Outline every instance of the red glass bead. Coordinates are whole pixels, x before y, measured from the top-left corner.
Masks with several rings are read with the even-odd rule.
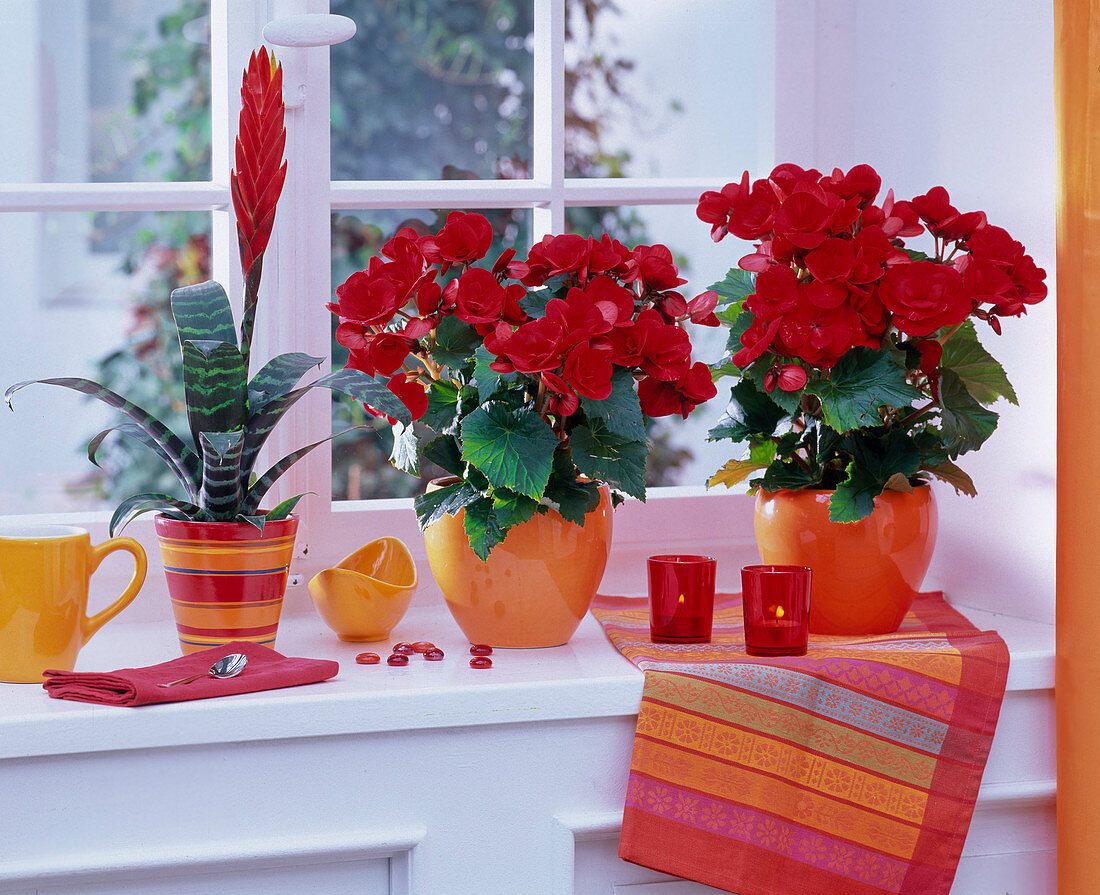
[[[359,664],[371,665],[380,663],[380,658],[379,654],[370,652],[359,653],[355,658],[356,662]]]
[[[441,661],[444,657],[444,652],[440,649],[434,647],[424,652],[424,659],[428,661]]]
[[[389,655],[387,663],[392,666],[401,666],[408,665],[409,661],[408,655],[396,653]]]
[[[486,656],[481,655],[477,655],[470,659],[469,664],[471,668],[480,669],[484,669],[491,668],[493,664],[492,659]]]
[[[398,642],[392,649],[392,654],[407,656],[417,652],[414,646],[408,643],[402,642]]]
[[[491,646],[483,644],[479,644],[470,646],[470,654],[476,656],[487,656],[493,654],[493,649]]]
[[[428,641],[419,641],[412,644],[411,645],[414,651],[418,653],[425,654],[436,648],[432,642]]]

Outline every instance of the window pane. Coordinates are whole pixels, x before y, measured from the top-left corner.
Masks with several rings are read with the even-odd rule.
[[[689,300],[724,278],[726,271],[751,249],[747,243],[740,244],[731,237],[716,246],[711,240],[708,226],[697,219],[694,206],[661,205],[657,206],[587,207],[566,208],[567,226],[571,232],[598,236],[606,232],[628,246],[663,244],[671,250],[686,283],[679,291]],[[679,417],[662,417],[653,422],[650,435],[653,448],[647,470],[647,482],[651,485],[702,485],[719,466],[730,458],[730,444],[707,444],[706,433],[723,413],[728,399],[728,388],[720,386],[718,395],[683,420]],[[711,364],[721,360],[728,334],[724,328],[706,327],[689,324],[694,360]],[[716,190],[724,182],[716,182]]]
[[[388,424],[367,414],[359,403],[340,396],[333,396],[333,431],[339,432],[353,425],[367,426],[370,431],[356,431],[333,441],[333,500],[410,496],[422,492],[424,483],[443,472],[424,468],[419,480],[392,467],[388,460],[393,442]],[[370,260],[400,227],[411,226],[420,233],[438,232],[450,211],[404,210],[342,211],[333,215],[332,241],[333,253],[333,283],[338,286],[356,271],[366,268]],[[504,249],[513,248],[523,256],[529,241],[531,211],[526,209],[479,209],[494,227],[495,240],[486,257],[493,261]],[[347,350],[333,340],[333,368],[341,368],[347,359]],[[333,332],[338,321],[333,316]]]
[[[0,108],[0,181],[18,182],[207,180],[210,176],[209,56],[206,0],[41,0],[0,4],[0,80],[10,87]]]
[[[701,176],[756,167],[758,144],[772,98],[760,83],[762,68],[761,3],[724,0],[632,0],[628,3],[614,3],[609,0],[571,0],[567,2],[566,83],[567,176],[579,177],[656,177]]]
[[[331,50],[332,174],[335,180],[481,179],[527,177],[531,154],[532,0],[473,0],[457,3],[452,0],[332,0],[331,11],[353,18],[359,28],[355,37]]]
[[[0,214],[0,245],[4,246],[5,288],[9,298],[0,357],[0,391],[20,380],[65,376],[90,377],[143,407],[181,434],[187,432],[182,410],[178,343],[169,317],[168,298],[173,287],[209,278],[209,213],[137,213],[110,215],[71,213]],[[112,507],[122,498],[143,491],[179,492],[155,455],[116,435],[105,442],[99,454],[101,470],[89,464],[85,451],[90,438],[117,420],[109,408],[80,394],[54,386],[29,386],[13,397],[14,412],[0,414],[0,507],[6,513],[59,512]]]

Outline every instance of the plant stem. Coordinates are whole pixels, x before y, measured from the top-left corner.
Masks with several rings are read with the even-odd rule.
[[[916,410],[900,421],[899,425],[904,427],[911,424],[937,406],[936,401],[931,401],[922,408]]]

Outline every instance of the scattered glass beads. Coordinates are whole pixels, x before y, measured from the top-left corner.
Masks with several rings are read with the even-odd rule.
[[[481,655],[477,655],[469,660],[470,667],[476,669],[484,669],[491,668],[493,664],[492,659],[486,656]]]
[[[397,653],[395,653],[388,656],[387,663],[392,666],[402,666],[410,664],[408,655]]]
[[[470,646],[470,654],[476,656],[488,656],[493,653],[493,649],[491,646],[484,644],[479,644]]]
[[[371,652],[365,652],[359,654],[355,657],[355,661],[359,664],[371,665],[380,663],[380,658],[379,654]]]

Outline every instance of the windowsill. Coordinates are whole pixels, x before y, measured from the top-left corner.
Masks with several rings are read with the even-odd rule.
[[[589,614],[567,646],[538,650],[497,650],[491,670],[469,668],[468,644],[442,604],[413,607],[385,643],[341,643],[313,613],[287,616],[280,627],[277,649],[284,654],[337,659],[342,670],[334,680],[303,687],[134,709],[102,706],[49,698],[37,684],[0,684],[0,759],[6,758],[385,732],[636,715],[644,677],[609,643],[597,621]],[[979,629],[998,629],[1011,651],[1008,691],[1048,690],[1054,683],[1054,628],[1049,625],[964,607],[963,611]],[[166,621],[134,623],[112,622],[81,651],[76,670],[108,669],[157,663],[177,654],[174,626]],[[429,663],[416,658],[406,667],[388,667],[384,660],[392,642],[430,639],[447,653],[443,662]],[[353,659],[361,651],[375,651],[383,657],[382,665],[360,667]]]

